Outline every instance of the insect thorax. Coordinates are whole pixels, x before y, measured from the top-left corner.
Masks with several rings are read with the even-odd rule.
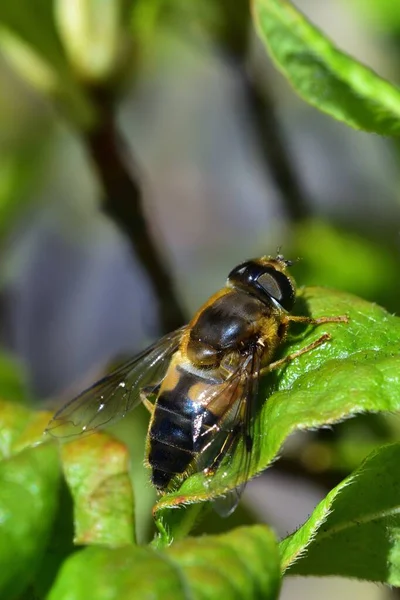
[[[267,306],[258,299],[239,289],[224,288],[226,289],[201,308],[192,322],[190,333],[186,350],[188,359],[196,366],[210,368],[219,366],[224,357],[230,353],[245,351],[250,345],[258,340],[265,325],[265,320],[273,319],[273,307]]]

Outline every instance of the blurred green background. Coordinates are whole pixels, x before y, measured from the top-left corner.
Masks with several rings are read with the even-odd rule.
[[[221,285],[232,267],[249,257],[281,251],[290,258],[299,258],[293,269],[299,285],[328,285],[349,291],[398,312],[400,304],[400,233],[399,142],[351,130],[300,101],[272,65],[252,29],[247,2],[222,0],[143,0],[121,1],[16,0],[0,5],[0,327],[3,358],[0,364],[0,394],[10,399],[26,397],[42,405],[57,405],[95,378],[112,358],[134,353],[163,331],[149,275],[119,225],[102,211],[102,185],[88,137],[110,117],[122,138],[121,158],[141,190],[143,208],[152,238],[170,275],[187,318]],[[339,46],[392,81],[397,82],[400,64],[400,12],[396,0],[298,0],[295,4]],[[285,499],[307,497],[309,481],[296,488],[298,472],[321,485],[354,467],[376,442],[398,436],[398,419],[358,419],[327,432],[305,436],[288,446],[283,483],[276,480],[273,495],[283,484]],[[270,515],[274,508],[262,506],[260,513],[275,524],[283,515]],[[387,592],[365,585],[369,598],[382,598]],[[302,516],[289,503],[281,510],[301,522]],[[354,595],[352,586],[333,594]],[[253,487],[256,504],[266,488],[258,491]],[[311,585],[304,593],[308,599],[315,593]],[[278,529],[289,530],[293,526],[285,521]],[[21,389],[20,372],[26,384]],[[274,507],[282,501],[272,498]]]

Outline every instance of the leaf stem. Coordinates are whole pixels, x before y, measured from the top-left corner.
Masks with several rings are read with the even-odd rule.
[[[202,502],[192,504],[178,507],[173,510],[172,519],[170,514],[168,520],[168,526],[165,525],[165,521],[162,513],[156,516],[155,520],[155,524],[159,532],[151,542],[151,546],[157,549],[163,548],[170,545],[174,541],[182,539],[188,536],[198,520],[200,515],[206,508],[206,503]]]

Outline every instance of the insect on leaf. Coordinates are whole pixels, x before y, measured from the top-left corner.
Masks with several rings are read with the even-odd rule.
[[[347,314],[350,319],[348,324],[329,324],[318,326],[297,326],[292,329],[289,339],[282,352],[283,356],[299,349],[326,332],[331,334],[331,340],[314,350],[291,362],[281,370],[266,377],[261,383],[259,397],[261,407],[255,418],[260,435],[256,438],[249,475],[253,476],[266,468],[276,457],[286,438],[297,429],[313,429],[338,422],[363,412],[395,411],[400,409],[400,319],[389,314],[383,308],[348,294],[319,288],[306,288],[299,298],[298,309],[315,316]],[[212,494],[208,491],[202,473],[195,474],[184,482],[178,490],[165,495],[157,503],[155,510],[167,525],[169,509],[178,505],[209,500],[240,484],[240,452],[235,454],[228,464],[222,464],[215,477]]]

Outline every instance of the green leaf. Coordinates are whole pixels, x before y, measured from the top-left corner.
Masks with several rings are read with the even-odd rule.
[[[0,585],[0,597],[9,600],[17,597],[33,579],[46,550],[57,508],[58,492],[61,471],[55,444],[43,444],[37,447],[28,449],[0,463]]]
[[[82,127],[88,127],[92,126],[96,117],[94,108],[82,86],[73,76],[62,46],[55,24],[53,0],[20,0],[16,2],[0,2],[0,47],[4,53],[22,77],[36,88],[62,100],[63,106],[74,120]]]
[[[400,91],[397,87],[380,77],[368,68],[338,49],[287,0],[253,0],[253,13],[259,35],[269,51],[277,66],[302,98],[320,110],[356,129],[360,129],[384,135],[398,135],[400,131]]]
[[[39,412],[31,411],[29,419],[25,426],[15,440],[11,448],[11,452],[14,454],[19,452],[30,446],[34,446],[44,441],[43,433],[52,415],[52,413],[48,411],[37,411]],[[45,441],[49,441],[47,437]]]
[[[400,459],[400,443],[385,446],[372,453],[356,471],[337,486],[328,495],[317,507],[306,523],[297,531],[281,543],[282,568],[291,574],[310,575],[337,575],[387,583],[396,586],[400,586],[400,479],[398,475],[398,467]]]
[[[25,378],[25,374],[21,365],[11,356],[4,352],[0,352],[0,398],[5,401],[24,402],[28,399],[28,393]]]
[[[297,350],[320,337],[324,333],[330,333],[332,337],[330,341],[292,361],[285,368],[266,377],[260,392],[261,407],[256,419],[256,430],[261,434],[255,438],[250,472],[252,476],[262,471],[276,458],[285,439],[296,430],[313,429],[329,424],[333,424],[360,413],[400,410],[400,319],[389,314],[382,308],[351,295],[321,288],[306,288],[299,297],[297,310],[303,314],[309,313],[314,317],[348,314],[350,320],[348,324],[328,324],[317,326],[307,326],[306,335],[301,335],[302,326],[294,327],[291,331],[292,340],[285,347],[281,357]],[[183,504],[205,501],[232,488],[239,465],[236,456],[222,464],[213,479],[213,493],[209,491],[204,473],[197,473],[183,482],[179,490],[164,495],[155,506],[156,516],[163,521],[164,528],[168,531],[171,518],[170,535],[174,535],[176,516],[169,515],[170,509]]]
[[[0,352],[0,459],[5,456],[9,455],[11,451],[11,446],[30,418],[30,414],[29,410],[17,402],[24,403],[28,398],[28,394],[24,376],[21,366],[9,355],[4,352]]]
[[[11,455],[13,445],[19,437],[29,421],[31,414],[28,409],[20,405],[0,400],[0,459],[7,458]]]
[[[297,280],[302,281],[309,285],[317,285],[328,286],[359,295],[365,299],[383,302],[391,301],[392,305],[397,307],[400,288],[397,275],[400,265],[392,250],[354,232],[350,232],[318,219],[308,219],[295,226],[290,256],[301,256],[301,260],[293,266],[292,272]]]
[[[0,459],[7,458],[15,454],[32,445],[35,445],[43,440],[43,432],[51,417],[51,413],[44,411],[33,412],[23,405],[16,403],[3,401],[0,396]]]
[[[156,500],[156,491],[149,481],[149,473],[144,463],[147,433],[149,421],[149,414],[147,410],[144,406],[139,406],[136,410],[118,422],[110,428],[109,432],[118,439],[125,444],[128,449],[130,470],[130,476],[133,487],[135,515],[135,528],[136,542],[140,545],[147,543],[151,540],[154,534],[154,521],[152,515],[152,508]]]
[[[74,500],[75,544],[105,544],[116,545],[134,543],[134,533],[133,494],[129,473],[129,456],[125,446],[107,434],[98,433],[67,443],[62,448],[62,457],[64,472]]]
[[[30,46],[35,49],[46,62],[48,61],[57,69],[66,69],[66,59],[55,26],[53,14],[53,0],[21,0],[18,2],[4,2],[0,3],[0,24],[16,34]]]
[[[128,546],[115,549],[92,547],[79,552],[65,563],[53,588],[47,600],[85,600],[90,597],[99,600],[141,600],[145,598],[183,600],[234,599],[269,600],[277,597],[280,585],[279,558],[273,534],[264,526],[244,527],[220,536],[204,536],[200,538],[189,538],[161,552],[148,548]]]
[[[13,143],[9,141],[5,143],[4,147],[0,147],[0,239],[6,239],[16,222],[28,205],[31,206],[38,201],[32,191],[37,188],[40,177],[45,171],[48,143],[51,131],[49,126],[45,127],[42,120],[40,125],[35,124],[34,131],[26,131],[26,126],[22,137]],[[4,140],[8,137],[5,130],[5,125],[10,119],[10,111],[5,111],[3,106],[0,126],[3,130]],[[6,276],[3,272],[2,280]]]
[[[60,35],[72,66],[81,79],[94,83],[100,83],[113,77],[116,73],[118,65],[118,60],[127,49],[127,42],[124,26],[124,8],[125,0],[70,0],[54,0],[54,12]]]
[[[33,581],[25,593],[24,600],[40,600],[46,596],[53,584],[64,561],[72,555],[77,549],[73,542],[74,533],[73,528],[73,503],[71,495],[64,479],[62,479],[58,497],[57,508],[57,513],[55,518],[50,538],[43,556],[38,570]]]
[[[367,31],[371,28],[374,33],[382,34],[394,40],[400,29],[400,14],[396,0],[379,0],[379,3],[375,0],[352,0],[352,5],[351,10],[355,7],[356,11],[357,19],[367,24]]]

